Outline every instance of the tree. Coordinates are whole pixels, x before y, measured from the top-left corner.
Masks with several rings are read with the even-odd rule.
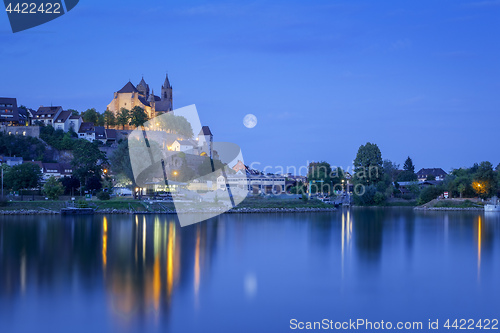
[[[460,198],[462,198],[462,196],[466,189],[466,185],[464,184],[460,184],[457,188],[458,191],[460,195]]]
[[[383,160],[383,165],[382,167],[385,175],[386,173],[389,177],[391,182],[392,182],[396,181],[397,173],[398,175],[399,165],[387,159]]]
[[[107,128],[109,129],[110,126],[112,126],[116,125],[116,118],[113,112],[108,109],[104,112],[103,117],[104,115],[104,122]]]
[[[60,195],[64,193],[64,188],[60,181],[59,181],[53,176],[51,176],[44,185],[42,190],[45,196],[46,195],[49,199],[53,200],[57,200],[58,199]]]
[[[193,132],[191,124],[187,120],[187,119],[181,116],[178,116],[168,113],[157,118],[158,127],[163,130],[169,133],[172,133],[184,136],[188,138],[193,137]]]
[[[98,146],[83,139],[81,139],[76,141],[73,152],[73,159],[71,163],[73,167],[73,175],[79,179],[81,183],[85,183],[91,177],[101,177],[102,169],[102,165],[107,162],[105,154],[99,150]]]
[[[212,163],[210,157],[206,156],[203,161],[198,167],[198,175],[207,179],[214,179],[218,176],[214,175],[212,176],[214,177],[210,177],[206,176],[209,175],[213,173],[212,167]],[[214,170],[216,171],[221,169],[225,166],[220,160],[214,159],[213,162]]]
[[[408,156],[403,166],[403,171],[398,175],[397,180],[398,182],[402,182],[417,181],[418,179],[417,175],[415,173],[415,168],[413,164],[412,159]]]
[[[110,163],[113,174],[120,178],[127,179],[123,183],[128,183],[135,186],[135,182],[133,170],[131,165],[129,149],[128,140],[124,140],[119,144],[117,148],[110,157]]]
[[[99,126],[103,126],[105,125],[105,121],[104,116],[103,114],[98,113],[98,117],[96,125]]]
[[[355,180],[365,185],[375,184],[381,180],[383,172],[382,165],[382,157],[381,152],[377,145],[369,142],[364,145],[361,145],[358,150],[356,157],[354,161],[355,173]]]
[[[331,167],[329,163],[322,161],[324,162],[313,162],[309,164],[308,169],[307,179],[311,185],[309,189],[310,193],[331,193],[331,179],[332,171]]]
[[[21,189],[38,188],[42,175],[40,168],[37,164],[31,163],[29,162],[18,165],[16,165],[4,171],[4,179],[5,187],[12,190],[17,191]]]
[[[443,188],[440,186],[427,186],[422,190],[418,199],[417,202],[420,206],[435,199],[443,193]]]
[[[488,161],[484,161],[479,164],[473,176],[473,180],[472,185],[475,192],[482,198],[486,198],[490,197],[495,194],[497,187],[497,181],[495,173],[494,173],[492,164]]]
[[[131,110],[130,117],[130,123],[132,126],[139,127],[144,125],[144,124],[148,119],[148,117],[144,109],[138,106],[136,106]]]
[[[69,109],[66,111],[70,111],[72,112],[72,116],[79,116],[80,114],[77,110],[73,109]]]
[[[117,125],[121,125],[123,130],[125,125],[128,125],[130,117],[130,112],[129,110],[125,108],[121,108],[117,115],[116,120]]]
[[[70,194],[74,193],[80,186],[80,182],[76,177],[72,176],[70,177],[64,177],[60,179],[60,180],[62,184],[65,189],[65,191],[64,193],[69,195]]]
[[[413,164],[412,159],[408,156],[404,164],[403,169],[403,170],[408,171],[412,173],[415,173],[415,168]]]
[[[95,124],[93,125],[97,125],[98,121],[99,114],[98,113],[95,109],[96,108],[90,108],[92,109],[87,109],[86,111],[82,113],[82,117],[84,122],[89,122]]]

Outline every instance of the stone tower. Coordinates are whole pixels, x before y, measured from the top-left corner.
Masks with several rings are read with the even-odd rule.
[[[140,94],[144,96],[143,97],[147,99],[149,95],[149,86],[145,81],[143,77],[142,78],[140,82],[136,87]]]
[[[161,100],[170,102],[170,106],[172,109],[173,104],[172,91],[172,86],[171,86],[168,78],[168,74],[167,73],[165,80],[165,81],[161,89]]]

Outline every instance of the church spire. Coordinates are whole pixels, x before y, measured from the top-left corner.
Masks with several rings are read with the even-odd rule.
[[[163,88],[172,88],[169,81],[168,77],[168,73],[167,72],[166,77],[164,83]]]

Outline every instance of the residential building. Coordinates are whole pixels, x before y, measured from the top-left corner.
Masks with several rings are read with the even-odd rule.
[[[235,174],[231,175],[227,175],[227,183],[232,187],[236,187],[245,190],[247,190],[254,194],[262,193],[267,194],[281,194],[285,192],[286,186],[285,177],[277,175],[245,175],[241,170]],[[222,190],[226,190],[226,179],[222,175],[217,178],[217,189]]]
[[[31,163],[39,166],[42,174],[42,182],[47,181],[52,176],[58,179],[64,177],[71,177],[73,172],[71,164],[67,163],[44,163],[40,161],[26,161],[23,163]]]
[[[62,113],[61,111],[55,120],[54,119],[53,125],[54,129],[58,130],[59,129],[65,131],[63,132],[68,132],[70,128],[70,118],[72,115],[72,111],[62,111]]]
[[[17,106],[17,102],[16,98],[0,98],[0,124],[9,126],[24,125],[26,120],[24,116],[19,117],[19,111]]]
[[[80,128],[83,121],[82,117],[78,115],[71,115],[69,118],[69,127],[68,132],[70,129],[72,130],[76,133],[78,132]]]
[[[174,151],[186,152],[190,152],[194,150],[198,147],[197,143],[196,143],[191,140],[175,140],[173,144],[171,146],[171,150]]]
[[[434,177],[436,181],[443,181],[447,174],[442,168],[421,168],[416,174],[419,181],[424,181],[428,179],[428,177]]]
[[[33,119],[31,121],[36,123],[37,121],[41,122],[47,126],[49,125],[54,126],[54,122],[58,117],[63,110],[61,106],[53,106],[47,107],[41,106],[35,113]]]

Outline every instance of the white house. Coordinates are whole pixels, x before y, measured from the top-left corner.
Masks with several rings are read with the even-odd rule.
[[[246,175],[241,172],[239,172],[233,175],[227,175],[227,183],[232,187],[237,187],[241,189],[247,190],[255,194],[259,193],[272,194],[280,194],[285,192],[286,180],[284,176],[274,175]],[[217,188],[221,190],[226,190],[226,183],[225,179],[222,175],[217,178]]]
[[[34,117],[32,120],[34,122],[38,121],[42,122],[46,125],[50,125],[54,126],[54,122],[58,117],[63,110],[61,106],[54,106],[46,107],[42,106],[35,112]]]
[[[70,118],[73,112],[69,111],[63,111],[59,113],[58,117],[54,120],[53,125],[54,129],[58,130],[59,129],[65,131],[63,132],[68,132],[70,127]]]
[[[197,144],[195,143],[191,140],[175,140],[171,147],[172,152],[173,151],[177,151],[184,152],[197,148]]]

